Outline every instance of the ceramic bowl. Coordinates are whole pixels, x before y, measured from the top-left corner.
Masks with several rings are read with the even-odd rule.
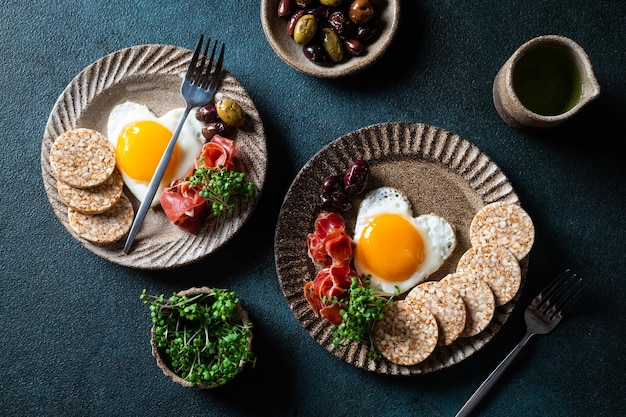
[[[400,16],[400,0],[383,0],[379,8],[379,17],[381,24],[380,33],[366,47],[364,55],[354,57],[346,55],[341,63],[329,65],[320,65],[311,61],[303,54],[302,45],[297,44],[287,32],[287,18],[279,17],[277,13],[279,0],[261,0],[261,17],[263,29],[266,37],[271,46],[279,57],[290,66],[299,71],[308,75],[321,78],[338,78],[347,76],[361,71],[375,63],[385,52],[393,40],[398,28]]]

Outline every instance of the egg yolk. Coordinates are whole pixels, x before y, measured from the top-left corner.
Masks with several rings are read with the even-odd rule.
[[[424,257],[424,243],[422,237],[413,224],[403,217],[396,214],[384,214],[371,219],[365,226],[356,246],[355,256],[374,274],[383,279],[390,281],[402,281],[411,276],[417,269]]]
[[[120,133],[116,148],[116,156],[117,164],[124,173],[135,180],[149,183],[172,136],[172,131],[155,121],[138,121],[126,125]],[[180,150],[176,144],[162,181],[169,183],[173,178],[180,155]]]

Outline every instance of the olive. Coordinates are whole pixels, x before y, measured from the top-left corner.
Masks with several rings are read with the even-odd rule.
[[[315,17],[311,14],[304,14],[297,22],[295,26],[293,36],[296,43],[304,45],[308,43],[312,40],[315,35],[317,31],[317,21]]]
[[[305,8],[311,6],[313,3],[314,5],[315,0],[295,0],[296,5],[301,8]]]
[[[287,32],[289,36],[293,36],[295,28],[296,25],[299,20],[306,12],[305,10],[297,10],[289,19],[286,26]]]
[[[322,45],[331,60],[336,63],[342,61],[343,57],[343,45],[339,37],[335,31],[331,28],[326,27],[322,29]]]
[[[203,122],[212,122],[216,120],[218,116],[216,106],[210,103],[197,109],[195,115],[196,119]]]
[[[378,36],[379,29],[377,25],[370,22],[370,24],[358,27],[356,33],[356,39],[357,39],[363,42],[368,42],[372,40],[377,34]]]
[[[351,204],[348,198],[344,194],[338,193],[323,193],[320,198],[321,198],[321,208],[328,211],[335,212],[345,212],[351,209]]]
[[[352,23],[345,14],[341,11],[337,10],[330,14],[327,21],[330,26],[336,31],[339,36],[343,38],[347,38],[350,34],[352,27]]]
[[[328,16],[329,16],[330,10],[327,6],[318,6],[309,10],[308,9],[308,13],[313,15],[318,21],[322,21],[327,20]]]
[[[330,193],[336,192],[343,191],[343,180],[341,176],[337,175],[333,175],[326,178],[323,182],[321,187],[323,192]]]
[[[310,43],[303,46],[303,52],[305,56],[311,61],[318,64],[327,64],[327,57],[322,46],[318,43]]]
[[[325,5],[331,7],[337,7],[341,4],[342,0],[319,0],[320,4]]]
[[[358,56],[362,54],[364,50],[364,48],[361,42],[357,39],[348,39],[344,41],[344,45],[346,50],[350,55],[354,56]]]
[[[358,25],[362,25],[368,22],[372,18],[374,14],[374,10],[372,4],[367,0],[354,0],[350,5],[348,14],[351,21]]]
[[[227,134],[230,130],[229,126],[225,123],[221,121],[217,121],[215,122],[211,122],[204,125],[202,129],[202,134],[204,138],[209,142],[216,134],[223,135]]]
[[[357,195],[362,193],[366,189],[369,179],[370,172],[369,167],[366,161],[361,159],[357,159],[349,166],[344,175],[343,179],[344,189],[347,193]]]
[[[231,126],[238,127],[242,125],[245,121],[245,115],[243,110],[239,104],[235,100],[228,98],[220,99],[216,104],[217,113],[220,119],[228,125]]]
[[[278,5],[277,14],[280,17],[287,17],[291,14],[293,7],[293,0],[280,0]]]

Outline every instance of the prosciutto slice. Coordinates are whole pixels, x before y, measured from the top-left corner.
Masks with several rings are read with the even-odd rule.
[[[198,190],[190,187],[190,183],[186,181],[176,180],[170,186],[165,189],[161,195],[160,200],[161,205],[169,221],[182,229],[187,231],[193,234],[197,234],[203,221],[207,214],[207,204],[205,199],[199,195]]]
[[[201,167],[214,168],[221,166],[227,169],[231,169],[235,167],[234,159],[238,152],[238,148],[236,144],[233,140],[224,137],[220,135],[215,135],[210,141],[203,145],[202,149],[195,163],[196,169]]]
[[[352,242],[345,230],[345,222],[342,216],[337,213],[329,213],[323,212],[318,215],[314,224],[314,232],[307,235],[307,245],[309,257],[318,265],[324,267],[330,266],[333,262],[342,262],[352,258]]]

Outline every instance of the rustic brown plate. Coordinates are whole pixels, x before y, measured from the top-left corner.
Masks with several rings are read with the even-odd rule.
[[[509,317],[521,292],[510,302],[497,308],[493,319],[487,329],[474,337],[458,339],[450,345],[438,347],[428,359],[414,366],[396,365],[384,359],[374,360],[368,357],[369,344],[353,343],[346,347],[334,347],[330,325],[326,320],[316,317],[304,297],[303,283],[314,279],[318,269],[307,256],[306,235],[312,231],[322,181],[329,175],[340,174],[357,158],[368,160],[371,170],[370,189],[385,185],[397,188],[406,194],[411,201],[414,215],[434,213],[444,217],[456,227],[457,246],[452,255],[431,278],[438,279],[454,271],[459,258],[471,245],[469,239],[469,226],[474,215],[483,205],[497,201],[519,203],[518,197],[506,177],[495,163],[474,145],[456,134],[429,125],[410,123],[384,123],[366,127],[350,133],[332,142],[315,155],[298,173],[286,195],[279,216],[275,237],[275,260],[280,284],[289,306],[306,331],[323,347],[337,357],[357,367],[379,373],[397,375],[410,375],[426,373],[448,367],[465,359],[485,345],[494,336]],[[359,201],[354,201],[352,209],[344,215],[348,232],[352,234]]]
[[[181,82],[192,54],[190,50],[174,46],[151,44],[130,47],[108,55],[91,64],[72,80],[59,97],[49,116],[44,133],[41,154],[42,177],[48,198],[55,214],[71,235],[90,251],[112,262],[126,266],[144,269],[164,269],[188,264],[209,255],[229,240],[244,224],[252,213],[260,196],[265,179],[267,160],[266,137],[260,116],[253,102],[241,84],[226,70],[217,93],[235,99],[242,105],[247,117],[246,125],[238,129],[236,140],[239,148],[238,163],[258,189],[256,196],[248,203],[237,208],[233,214],[219,221],[213,218],[207,219],[197,235],[187,233],[170,224],[160,207],[149,210],[130,254],[126,255],[122,252],[124,239],[110,245],[96,245],[78,236],[70,228],[67,217],[67,208],[57,193],[56,184],[49,162],[50,148],[57,137],[65,131],[79,127],[91,128],[106,134],[106,125],[109,113],[114,106],[129,99],[147,105],[158,117],[170,109],[186,106],[180,93]],[[139,205],[130,192],[125,193],[133,202],[136,211]]]

